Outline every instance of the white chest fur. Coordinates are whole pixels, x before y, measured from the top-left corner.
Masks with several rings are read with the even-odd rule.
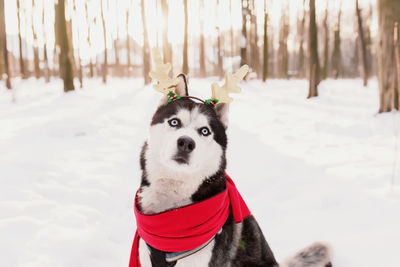
[[[158,179],[152,183],[149,187],[143,187],[141,192],[139,196],[140,198],[140,202],[143,212],[147,214],[156,213],[160,212],[174,208],[184,206],[192,203],[191,198],[192,194],[197,190],[199,184],[188,184],[178,180],[166,179]]]

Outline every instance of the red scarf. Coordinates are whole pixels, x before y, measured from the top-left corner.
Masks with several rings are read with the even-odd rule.
[[[173,252],[191,250],[200,246],[215,236],[225,223],[229,215],[231,206],[235,222],[238,223],[242,221],[251,214],[247,206],[230,177],[226,174],[226,189],[217,195],[203,201],[193,204],[155,214],[147,215],[141,213],[137,208],[137,196],[135,199],[134,211],[136,216],[137,228],[131,252],[129,267],[140,267],[139,254],[139,238],[143,238],[146,243],[155,248],[162,251]]]

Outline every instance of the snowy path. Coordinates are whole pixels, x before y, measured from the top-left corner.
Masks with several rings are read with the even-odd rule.
[[[400,167],[397,167],[396,188],[391,191],[390,184],[393,169],[395,130],[400,131],[400,114],[377,115],[377,88],[374,80],[368,88],[362,88],[359,80],[328,81],[321,84],[320,98],[305,100],[307,85],[305,81],[286,81],[272,80],[265,85],[257,81],[253,81],[244,86],[244,93],[237,96],[231,110],[230,143],[228,154],[228,170],[257,218],[277,258],[281,259],[316,240],[326,241],[332,245],[334,252],[334,266],[347,267],[400,267],[399,247],[400,233]],[[127,266],[135,226],[132,208],[133,196],[140,179],[138,160],[140,148],[146,136],[147,126],[159,96],[148,87],[143,89],[141,80],[112,79],[107,87],[98,80],[88,81],[83,90],[63,95],[60,82],[16,81],[16,103],[11,103],[12,94],[0,86],[0,236],[1,266],[47,267],[54,266]],[[197,95],[208,97],[211,80],[192,79],[191,84]]]

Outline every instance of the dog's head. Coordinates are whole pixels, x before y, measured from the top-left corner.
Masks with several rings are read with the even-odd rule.
[[[153,174],[159,173],[158,177],[163,178],[169,178],[177,180],[185,179],[189,176],[195,179],[203,179],[209,177],[219,171],[223,171],[226,165],[225,152],[227,145],[227,137],[226,135],[228,104],[217,104],[215,111],[211,105],[202,103],[198,103],[188,98],[182,98],[169,103],[164,98],[155,113],[152,119],[147,142],[146,161],[148,166],[152,169]],[[183,75],[179,76],[180,82],[176,89],[177,94],[184,96],[188,94],[186,79]]]

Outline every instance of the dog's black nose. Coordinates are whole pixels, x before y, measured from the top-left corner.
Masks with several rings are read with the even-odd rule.
[[[195,146],[196,146],[194,141],[192,138],[185,136],[181,137],[177,140],[177,146],[179,151],[182,152],[188,153],[192,152],[195,148]]]

